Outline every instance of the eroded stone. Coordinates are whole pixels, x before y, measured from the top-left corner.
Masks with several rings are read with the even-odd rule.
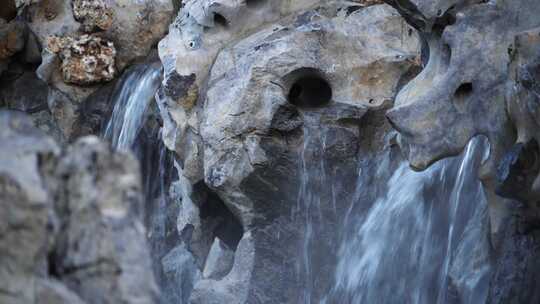
[[[61,68],[63,76],[65,82],[80,85],[86,85],[110,81],[114,78],[116,71],[115,64],[116,50],[112,42],[108,41],[97,36],[89,35],[84,35],[76,38],[66,37],[49,37],[47,46],[48,50],[59,55],[61,60]]]

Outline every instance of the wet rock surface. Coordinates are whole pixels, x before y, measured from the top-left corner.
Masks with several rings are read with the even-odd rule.
[[[490,139],[491,153],[481,169],[481,177],[488,192],[495,192],[501,196],[519,201],[501,203],[499,198],[491,195],[490,204],[492,243],[495,247],[495,270],[488,303],[524,303],[537,301],[534,294],[518,289],[524,286],[534,286],[536,279],[528,274],[524,269],[536,269],[536,265],[528,264],[528,257],[536,252],[534,241],[539,221],[537,207],[538,197],[538,123],[536,119],[537,91],[538,34],[539,21],[532,16],[539,12],[536,1],[518,1],[392,1],[394,5],[423,33],[429,46],[429,60],[422,73],[405,86],[398,95],[394,106],[387,115],[393,125],[401,134],[401,145],[408,151],[411,165],[418,170],[423,170],[439,159],[459,153],[471,138],[478,134],[486,135]],[[515,216],[519,218],[520,225],[512,225]],[[524,259],[517,263],[518,256]]]
[[[463,238],[448,269],[448,293],[458,302],[488,294],[487,303],[538,303],[537,278],[540,179],[540,8],[536,0],[385,0],[324,1],[314,0],[144,0],[6,0],[0,9],[0,109],[0,127],[0,263],[0,303],[313,303],[338,301],[332,290],[340,235],[336,232],[350,213],[349,201],[360,200],[357,212],[362,215],[381,194],[371,192],[360,198],[354,196],[362,178],[367,188],[389,177],[403,154],[415,170],[424,171],[443,158],[460,154],[473,137],[484,135],[491,147],[479,170],[489,204],[489,224],[482,213],[474,216],[479,220],[462,228],[477,235],[490,234],[490,243]],[[102,135],[122,85],[142,79],[126,77],[134,64],[153,62],[159,53],[164,75],[155,101],[142,116],[144,126],[134,139],[137,159],[87,135]],[[470,290],[477,273],[492,272],[489,290]],[[393,160],[382,164],[383,155]],[[493,269],[485,269],[488,259]]]

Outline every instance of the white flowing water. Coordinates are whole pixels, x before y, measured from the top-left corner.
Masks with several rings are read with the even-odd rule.
[[[378,197],[366,214],[349,215],[343,226],[344,235],[338,250],[338,262],[335,274],[334,286],[323,302],[328,303],[368,303],[387,304],[409,303],[414,304],[475,303],[485,303],[490,274],[487,214],[487,204],[481,184],[478,180],[477,171],[487,151],[487,141],[482,138],[475,138],[468,146],[462,156],[438,162],[424,172],[413,172],[404,161],[388,180],[380,179],[380,186],[385,188],[385,194]],[[371,190],[359,187],[359,192]]]
[[[476,172],[488,149],[486,140],[477,137],[470,143],[462,156],[440,161],[424,172],[413,172],[404,161],[394,170],[390,153],[376,156],[368,167],[360,166],[356,190],[347,212],[340,213],[336,193],[343,186],[335,173],[329,172],[323,156],[325,152],[328,132],[315,121],[308,121],[304,131],[304,145],[300,152],[300,169],[301,181],[293,219],[305,223],[304,236],[299,248],[297,263],[298,280],[303,291],[299,303],[380,304],[455,304],[484,303],[490,275],[486,198]],[[183,290],[189,291],[192,279],[186,279],[184,265],[171,253],[184,252],[178,249],[174,205],[167,201],[167,191],[173,178],[172,162],[164,147],[156,146],[139,156],[143,161],[147,205],[146,215],[157,280],[165,293],[161,303],[187,302],[187,297]],[[118,85],[113,96],[114,106],[112,117],[103,133],[116,149],[133,149],[139,134],[146,121],[146,113],[160,84],[161,70],[160,65],[139,65],[127,72]],[[326,265],[336,273],[321,269],[321,246],[318,237],[324,233],[335,234],[336,265]],[[329,215],[340,223],[341,230],[329,231],[323,224]],[[321,276],[332,277],[333,285],[328,292],[322,290]],[[371,175],[369,183],[365,178],[367,173]],[[321,293],[326,293],[321,302]]]
[[[112,97],[114,104],[113,112],[104,133],[104,137],[110,141],[115,149],[126,150],[131,149],[145,121],[145,115],[149,106],[153,100],[161,82],[161,65],[157,64],[153,64],[145,65],[138,65],[130,69],[118,84]]]
[[[114,106],[110,119],[102,133],[103,137],[111,142],[114,149],[119,150],[132,150],[140,161],[145,202],[144,211],[138,212],[145,222],[147,230],[147,238],[152,258],[155,278],[160,288],[159,304],[186,303],[193,283],[194,263],[186,259],[190,257],[185,250],[181,250],[179,238],[176,227],[176,217],[178,213],[178,205],[169,194],[169,189],[176,174],[172,152],[168,151],[160,137],[160,130],[145,129],[145,134],[140,134],[146,123],[151,104],[155,101],[155,97],[161,82],[162,69],[160,63],[137,65],[127,71],[116,86],[110,101]]]
[[[326,131],[312,127],[314,122],[309,122],[304,128],[304,139],[303,146],[301,150],[299,171],[301,175],[299,192],[297,198],[297,204],[294,210],[295,220],[299,220],[305,224],[304,235],[296,265],[296,272],[303,288],[302,299],[302,303],[307,304],[312,303],[315,276],[312,261],[312,254],[317,248],[316,235],[318,235],[317,229],[323,214],[321,210],[321,203],[322,195],[320,189],[324,188],[326,174],[324,160],[321,156],[305,155],[309,151],[313,151],[310,146],[320,147],[320,152],[324,151],[325,139]],[[304,117],[306,120],[310,119],[309,115]],[[318,161],[309,161],[314,159]]]

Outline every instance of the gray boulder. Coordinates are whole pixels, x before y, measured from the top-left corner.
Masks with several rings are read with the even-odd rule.
[[[0,303],[156,303],[158,294],[153,275],[141,213],[142,205],[141,184],[138,163],[132,155],[124,153],[114,153],[109,145],[94,137],[81,138],[62,153],[53,139],[34,126],[32,119],[21,112],[13,111],[0,111],[0,141],[4,143],[0,149],[0,247]]]

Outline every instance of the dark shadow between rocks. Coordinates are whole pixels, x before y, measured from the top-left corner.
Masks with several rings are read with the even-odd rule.
[[[242,225],[229,209],[226,206],[222,199],[203,182],[199,182],[194,187],[194,193],[197,193],[201,220],[210,220],[216,224],[211,233],[213,234],[212,239],[216,237],[223,241],[230,249],[235,251],[244,233]]]
[[[1,5],[0,6],[0,17],[8,22],[15,18],[17,15],[17,10],[16,5],[14,0],[3,0]]]

